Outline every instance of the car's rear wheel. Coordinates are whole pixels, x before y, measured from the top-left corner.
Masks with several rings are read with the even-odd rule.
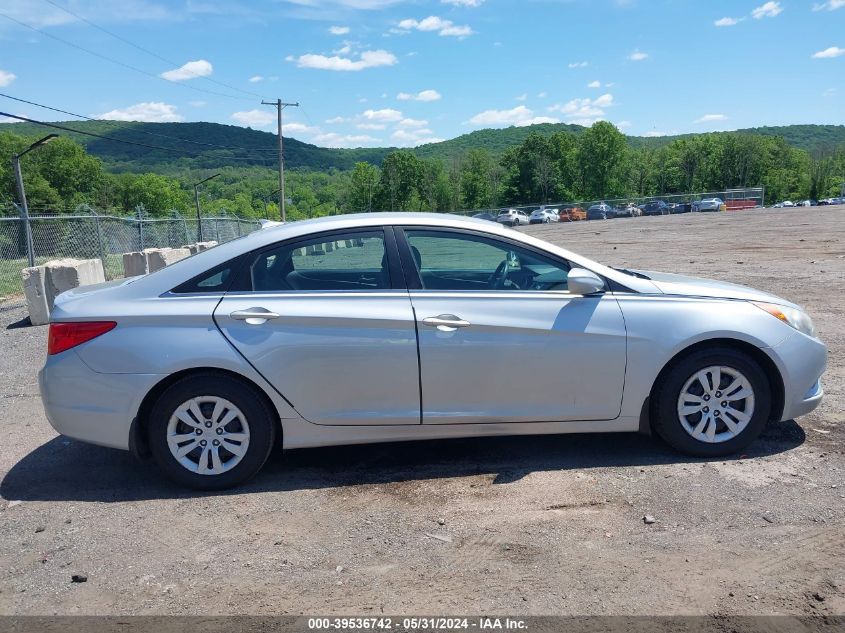
[[[765,373],[751,357],[737,350],[719,347],[695,352],[674,364],[656,388],[653,412],[655,431],[670,445],[683,452],[697,456],[710,457],[728,455],[744,448],[760,435],[768,419],[771,408],[771,389]]]
[[[230,376],[209,373],[186,377],[167,388],[153,406],[147,428],[150,448],[156,462],[166,475],[181,485],[207,490],[223,489],[242,483],[255,475],[266,461],[274,442],[275,428],[273,416],[263,396],[250,385]]]

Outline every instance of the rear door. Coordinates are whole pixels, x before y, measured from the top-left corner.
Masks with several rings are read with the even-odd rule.
[[[420,424],[420,403],[416,336],[413,310],[401,276],[392,228],[375,228],[339,231],[276,245],[252,255],[242,272],[242,289],[227,293],[215,311],[215,321],[232,345],[310,422],[327,425]]]
[[[626,331],[620,307],[612,295],[583,296],[570,294],[566,288],[569,263],[512,241],[470,231],[438,228],[408,227],[397,233],[406,270],[415,271],[408,283],[418,325],[423,424],[433,424],[602,420],[615,419],[620,413],[626,366]]]

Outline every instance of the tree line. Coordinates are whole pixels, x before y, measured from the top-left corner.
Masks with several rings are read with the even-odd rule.
[[[662,147],[632,146],[614,125],[600,121],[578,135],[564,130],[548,135],[533,133],[498,156],[485,149],[472,149],[455,158],[421,158],[411,150],[395,150],[386,155],[380,165],[357,161],[352,169],[290,170],[287,175],[288,216],[295,219],[348,212],[392,210],[451,211],[536,203],[647,197],[764,185],[768,202],[790,199],[816,199],[838,194],[839,184],[845,181],[845,148],[809,152],[792,147],[781,137],[733,133],[704,134],[681,137]],[[253,218],[278,216],[276,171],[260,166],[228,166],[218,169],[187,169],[175,176],[158,173],[113,173],[72,139],[61,137],[27,155],[22,162],[28,198],[33,213],[73,209],[82,204],[118,213],[133,213],[139,204],[151,215],[193,211],[193,184],[218,171],[221,175],[201,187],[201,202],[205,214],[225,212]],[[8,211],[17,198],[10,157],[36,139],[5,132],[0,133],[0,201]]]

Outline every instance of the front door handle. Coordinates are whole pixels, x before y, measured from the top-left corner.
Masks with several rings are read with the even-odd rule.
[[[435,317],[428,317],[423,319],[422,323],[427,326],[436,327],[439,331],[448,332],[452,332],[460,328],[469,327],[471,323],[451,314],[442,314]]]
[[[279,314],[260,307],[255,307],[244,310],[233,311],[230,315],[232,319],[245,321],[248,325],[260,325],[267,322],[267,320],[279,318]]]

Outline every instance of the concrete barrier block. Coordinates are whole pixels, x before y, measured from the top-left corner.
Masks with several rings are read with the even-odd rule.
[[[154,272],[171,264],[187,257],[191,254],[189,248],[163,248],[161,249],[151,249],[147,256],[147,261],[148,269],[150,273]]]
[[[34,325],[42,325],[49,322],[51,304],[48,300],[46,286],[46,270],[44,266],[26,267],[21,271],[25,296],[31,323]]]
[[[53,260],[41,266],[24,268],[22,272],[24,291],[31,323],[36,326],[48,323],[55,298],[61,293],[76,287],[105,282],[105,276],[101,260],[97,259],[84,260],[65,259],[61,260]]]
[[[198,242],[186,245],[181,248],[188,248],[191,255],[199,253],[214,247],[218,245],[218,241],[213,241]]]
[[[50,260],[44,265],[47,270],[47,290],[51,305],[56,296],[66,291],[78,287],[105,282],[105,277],[101,259],[95,259],[80,260],[74,259]]]
[[[123,263],[124,277],[131,277],[148,274],[146,253],[142,252],[130,252],[128,253],[123,253]]]

